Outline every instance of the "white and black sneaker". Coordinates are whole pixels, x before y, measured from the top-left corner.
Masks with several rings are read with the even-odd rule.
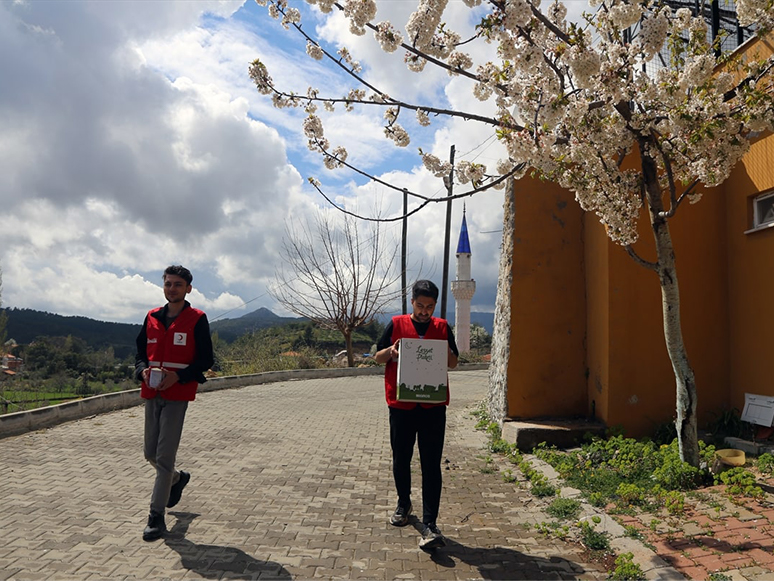
[[[390,519],[390,525],[402,527],[407,525],[409,521],[409,517],[412,511],[412,506],[410,502],[407,506],[403,506],[399,504]]]
[[[433,550],[445,546],[446,542],[442,534],[434,522],[429,524],[425,524],[422,533],[422,537],[419,543],[419,547],[424,550]]]

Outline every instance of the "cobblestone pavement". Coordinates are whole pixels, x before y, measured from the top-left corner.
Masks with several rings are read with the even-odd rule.
[[[451,372],[452,405],[449,409],[443,495],[439,523],[449,545],[429,555],[418,549],[418,521],[402,529],[387,523],[396,500],[391,477],[387,414],[381,376],[291,381],[202,394],[190,405],[177,464],[193,474],[180,504],[167,514],[168,535],[162,540],[148,544],[140,539],[147,515],[153,473],[142,457],[142,407],[137,407],[63,424],[54,428],[0,440],[0,579],[301,579],[322,578],[381,579],[605,579],[601,565],[585,562],[577,546],[537,535],[533,525],[547,518],[532,506],[530,494],[485,471],[485,435],[474,430],[475,419],[470,413],[486,394],[487,371]],[[414,467],[415,510],[421,514],[418,465]]]

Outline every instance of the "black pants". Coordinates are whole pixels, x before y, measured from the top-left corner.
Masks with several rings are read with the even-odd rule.
[[[390,436],[393,458],[393,472],[399,504],[406,507],[411,501],[411,463],[415,441],[418,445],[422,477],[422,489],[423,523],[428,524],[435,523],[438,516],[442,486],[442,473],[441,464],[445,434],[446,414],[446,405],[441,405],[425,408],[418,405],[415,409],[408,410],[389,408]]]

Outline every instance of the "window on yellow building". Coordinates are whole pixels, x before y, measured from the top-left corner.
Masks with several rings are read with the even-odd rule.
[[[753,199],[753,228],[758,228],[770,226],[774,226],[774,192],[770,192],[758,196]]]

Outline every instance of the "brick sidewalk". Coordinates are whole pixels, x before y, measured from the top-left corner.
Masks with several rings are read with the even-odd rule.
[[[142,408],[137,407],[64,424],[51,429],[0,440],[0,579],[306,579],[315,578],[420,579],[606,579],[599,565],[584,563],[576,546],[538,535],[531,526],[548,518],[533,506],[532,497],[496,475],[482,473],[485,435],[475,431],[471,410],[486,396],[487,371],[451,372],[452,401],[448,422],[444,487],[439,524],[450,544],[431,556],[418,549],[418,524],[401,529],[387,524],[396,500],[391,477],[387,416],[381,376],[293,381],[202,394],[190,407],[177,463],[193,475],[180,504],[166,517],[170,532],[162,542],[146,543],[141,540],[154,475],[142,456]],[[417,477],[414,483],[416,512],[422,513]]]

